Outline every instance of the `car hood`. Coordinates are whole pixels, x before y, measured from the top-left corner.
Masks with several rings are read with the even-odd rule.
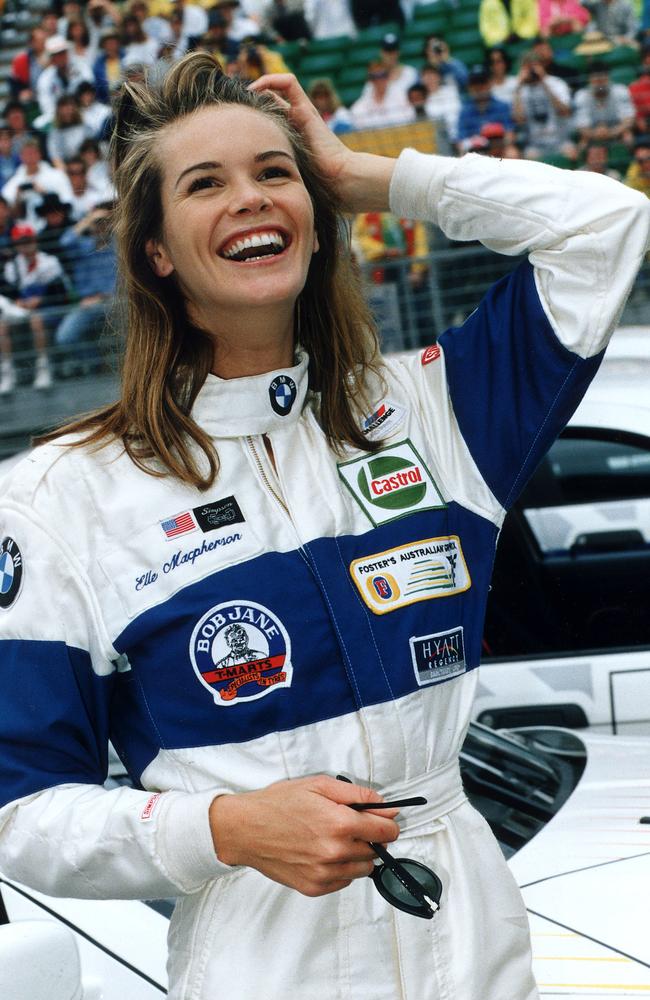
[[[648,923],[650,891],[650,826],[639,821],[650,814],[650,740],[644,738],[580,736],[587,749],[587,761],[581,780],[563,807],[537,835],[508,862],[521,888],[531,922],[535,971],[542,996],[599,997],[650,996],[650,938]]]

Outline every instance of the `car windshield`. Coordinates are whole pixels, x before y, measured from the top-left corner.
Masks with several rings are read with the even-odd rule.
[[[500,732],[472,723],[460,755],[463,781],[469,800],[486,819],[500,844],[506,857],[510,857],[533,837],[555,814],[577,785],[585,763],[585,748],[576,735],[568,731],[536,728]]]

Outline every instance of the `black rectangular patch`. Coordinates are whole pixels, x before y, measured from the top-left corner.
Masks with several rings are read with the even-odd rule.
[[[465,672],[466,668],[464,644],[463,627],[460,626],[446,631],[425,636],[411,637],[409,641],[413,665],[418,685],[421,686],[450,679]]]
[[[220,500],[202,505],[192,510],[203,533],[238,523],[243,523],[245,519],[234,496],[230,496]]]

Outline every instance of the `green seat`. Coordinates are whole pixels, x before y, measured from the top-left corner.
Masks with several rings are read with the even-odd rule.
[[[575,169],[575,162],[559,153],[549,153],[541,158],[543,163],[564,169]]]
[[[375,44],[378,48],[385,34],[394,33],[399,36],[401,29],[399,24],[395,22],[388,22],[382,24],[376,25],[360,30],[353,42],[360,45],[368,45]]]
[[[445,10],[439,12],[436,16],[416,21],[412,20],[406,27],[402,36],[402,40],[417,38],[423,41],[431,35],[445,35],[449,24],[449,12]]]
[[[612,143],[609,147],[609,165],[614,169],[618,170],[621,174],[625,174],[632,159],[632,154],[628,147],[622,143]]]
[[[449,20],[448,28],[448,32],[454,32],[462,30],[474,30],[477,34],[479,24],[478,11],[474,8],[470,9],[461,9],[453,11]]]
[[[367,70],[365,66],[354,66],[345,66],[340,69],[336,79],[336,86],[339,91],[346,89],[355,87],[362,88],[367,80]]]
[[[351,41],[350,36],[345,35],[320,39],[314,39],[309,42],[306,52],[310,55],[321,54],[331,52],[345,52]]]
[[[295,71],[299,64],[303,51],[307,51],[307,47],[297,40],[292,42],[287,42],[274,45],[271,48],[279,53],[290,68]]]
[[[356,40],[352,40],[349,49],[347,50],[345,60],[348,65],[362,65],[366,66],[371,62],[379,58],[379,45],[369,46],[359,46]]]
[[[410,64],[423,63],[423,55],[424,39],[420,38],[413,38],[403,42],[401,49],[401,60]]]
[[[456,55],[456,50],[462,48],[474,47],[483,45],[481,36],[478,30],[478,25],[472,28],[464,28],[457,30],[449,29],[445,36],[447,43],[452,51],[452,55]]]
[[[342,64],[344,59],[344,54],[341,52],[329,52],[321,54],[312,54],[309,52],[302,57],[299,66],[299,73],[301,77],[307,76],[312,77],[327,76],[331,77],[336,76],[339,68]]]
[[[416,6],[413,12],[412,23],[416,23],[421,21],[425,21],[430,18],[433,18],[445,11],[447,14],[449,9],[447,5],[443,0],[439,0],[439,2],[430,3]]]
[[[555,53],[566,51],[572,51],[583,39],[582,33],[569,33],[565,35],[554,36],[550,42]]]
[[[610,78],[613,82],[625,84],[627,86],[637,78],[639,72],[637,67],[629,66],[619,66],[613,68],[610,73]]]
[[[627,46],[619,46],[597,58],[609,67],[632,66],[636,68],[639,66],[639,52]]]
[[[466,65],[468,69],[476,65],[483,65],[485,62],[485,50],[482,44],[459,47],[454,46],[450,47],[452,57],[457,58]]]
[[[361,95],[362,87],[351,85],[349,86],[337,88],[340,100],[346,107],[350,107]]]

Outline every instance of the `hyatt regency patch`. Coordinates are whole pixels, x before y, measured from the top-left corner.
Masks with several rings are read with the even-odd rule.
[[[424,636],[411,637],[409,641],[413,665],[417,682],[419,686],[437,683],[450,679],[465,672],[466,668],[464,644],[463,627],[460,626],[449,630]]]
[[[350,565],[351,576],[365,604],[376,614],[384,614],[416,602],[455,595],[469,589],[471,581],[458,535],[435,537],[414,542],[355,560]]]

